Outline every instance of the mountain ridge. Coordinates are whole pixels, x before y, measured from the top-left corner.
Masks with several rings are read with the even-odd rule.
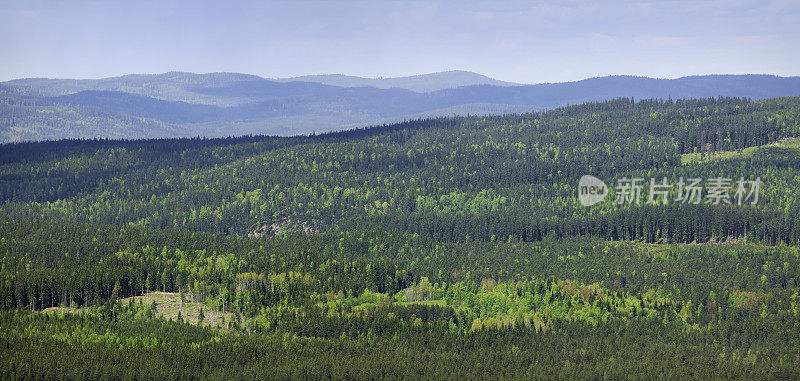
[[[474,85],[485,84],[500,86],[516,86],[524,84],[498,80],[478,73],[462,70],[452,70],[446,71],[408,76],[380,78],[373,78],[339,74],[308,75],[286,78],[278,78],[273,80],[281,82],[299,81],[320,83],[328,85],[344,87],[372,87],[384,89],[389,89],[394,87],[402,88],[421,93]]]
[[[760,99],[784,96],[800,95],[800,78],[758,74],[746,75],[709,75],[664,79],[624,75],[588,78],[578,81],[528,85],[500,86],[487,83],[422,92],[399,87],[381,88],[368,86],[344,87],[315,82],[293,81],[280,82],[249,74],[168,72],[160,74],[136,74],[93,80],[59,79],[20,79],[0,83],[0,142],[88,137],[134,138],[203,136],[212,137],[254,134],[289,135],[331,131],[402,120],[447,115],[485,115],[533,111],[623,97],[638,99],[675,99],[725,97]]]

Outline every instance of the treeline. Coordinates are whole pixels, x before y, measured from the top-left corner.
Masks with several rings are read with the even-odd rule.
[[[676,326],[656,324],[602,324],[596,327],[567,322],[555,324],[551,330],[537,332],[534,328],[519,327],[512,329],[454,333],[442,326],[408,325],[396,335],[365,333],[355,337],[321,338],[281,335],[231,336],[177,322],[153,321],[108,321],[89,316],[62,316],[1,313],[0,341],[4,347],[3,374],[15,378],[266,378],[288,379],[357,378],[483,379],[494,378],[651,378],[797,378],[797,335],[783,335],[800,327],[782,322],[754,323],[745,318],[742,322],[747,329],[732,334],[733,327],[721,326],[710,332],[687,332]]]
[[[732,290],[769,293],[785,303],[779,309],[790,309],[790,300],[800,281],[800,253],[796,247],[743,244],[662,245],[607,241],[595,238],[557,239],[546,237],[542,242],[444,243],[407,233],[357,230],[310,235],[297,234],[281,238],[239,238],[181,231],[105,227],[81,224],[63,225],[44,221],[28,222],[2,222],[0,249],[3,267],[0,288],[0,305],[5,309],[44,309],[49,307],[98,305],[151,291],[183,292],[214,307],[255,317],[263,308],[288,303],[300,306],[322,302],[322,295],[343,293],[334,299],[356,298],[367,290],[392,296],[417,285],[424,279],[431,284],[428,298],[442,299],[450,292],[465,287],[477,293],[483,280],[515,282],[579,280],[588,284],[601,284],[610,291],[638,294],[661,288],[679,300],[707,300],[710,290],[724,295]]]
[[[491,241],[539,241],[547,237],[596,236],[611,240],[637,240],[653,243],[692,243],[736,241],[742,239],[773,245],[783,242],[800,243],[800,204],[793,204],[784,212],[767,210],[751,207],[695,205],[646,205],[634,208],[621,208],[604,213],[573,218],[554,218],[544,219],[524,212],[488,213],[473,215],[449,214],[438,214],[422,212],[394,215],[370,219],[370,223],[389,228],[396,227],[440,240],[460,242],[466,240]]]
[[[795,170],[799,160],[798,149],[771,150],[752,157],[681,165],[681,153],[703,152],[710,149],[736,149],[798,135],[798,99],[784,98],[758,102],[725,98],[687,101],[632,101],[625,99],[571,107],[539,113],[493,117],[443,118],[309,137],[285,138],[252,137],[207,140],[199,139],[110,142],[57,142],[0,146],[0,157],[23,157],[9,160],[0,168],[0,196],[5,214],[21,219],[42,218],[123,226],[130,225],[244,235],[272,225],[283,225],[281,230],[295,230],[299,225],[318,232],[337,226],[357,226],[378,216],[395,216],[413,227],[435,218],[479,229],[472,233],[448,233],[448,223],[415,231],[445,230],[434,235],[448,239],[506,239],[510,236],[534,241],[554,230],[558,235],[591,234],[613,239],[641,239],[646,241],[699,242],[727,237],[758,239],[768,243],[797,242],[797,190],[800,185]],[[646,179],[666,176],[674,182],[680,177],[760,177],[765,182],[759,205],[720,212],[728,221],[710,219],[713,214],[679,206],[626,211],[608,205],[588,210],[577,203],[577,178],[590,173],[613,185],[615,179],[638,176]]]

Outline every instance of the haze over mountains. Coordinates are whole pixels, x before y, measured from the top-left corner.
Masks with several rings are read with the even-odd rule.
[[[621,97],[678,99],[729,96],[759,99],[800,94],[800,77],[780,77],[768,75],[714,75],[685,77],[671,80],[626,76],[610,76],[563,83],[524,85],[500,81],[471,72],[451,71],[407,77],[374,79],[339,75],[320,75],[271,80],[252,75],[233,73],[200,74],[176,72],[153,75],[136,74],[93,80],[59,79],[20,79],[0,83],[0,142],[73,138],[144,138],[202,136],[213,137],[253,134],[288,135],[322,132],[431,116],[451,115],[516,113]]]
[[[382,89],[397,88],[402,88],[417,92],[428,92],[466,86],[477,85],[518,86],[523,84],[501,81],[479,74],[467,71],[456,70],[429,74],[390,78],[367,78],[337,74],[317,75],[311,75],[275,80],[282,82],[300,81],[320,83],[328,85],[344,87],[373,87]]]

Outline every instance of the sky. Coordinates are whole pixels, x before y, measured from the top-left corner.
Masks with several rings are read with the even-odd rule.
[[[392,77],[452,70],[469,70],[503,80],[524,83],[561,82],[599,76],[621,74],[668,78],[707,74],[772,74],[784,76],[800,75],[800,2],[795,0],[721,1],[690,0],[666,1],[230,1],[0,0],[0,80],[30,77],[69,78],[97,78],[136,73],[161,73],[169,71],[210,72],[240,72],[273,78],[332,73],[372,77]]]

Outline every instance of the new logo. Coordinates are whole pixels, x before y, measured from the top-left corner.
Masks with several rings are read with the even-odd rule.
[[[608,193],[608,188],[602,180],[590,175],[585,175],[580,178],[578,189],[579,195],[579,200],[581,204],[588,207],[596,204],[604,200]]]

